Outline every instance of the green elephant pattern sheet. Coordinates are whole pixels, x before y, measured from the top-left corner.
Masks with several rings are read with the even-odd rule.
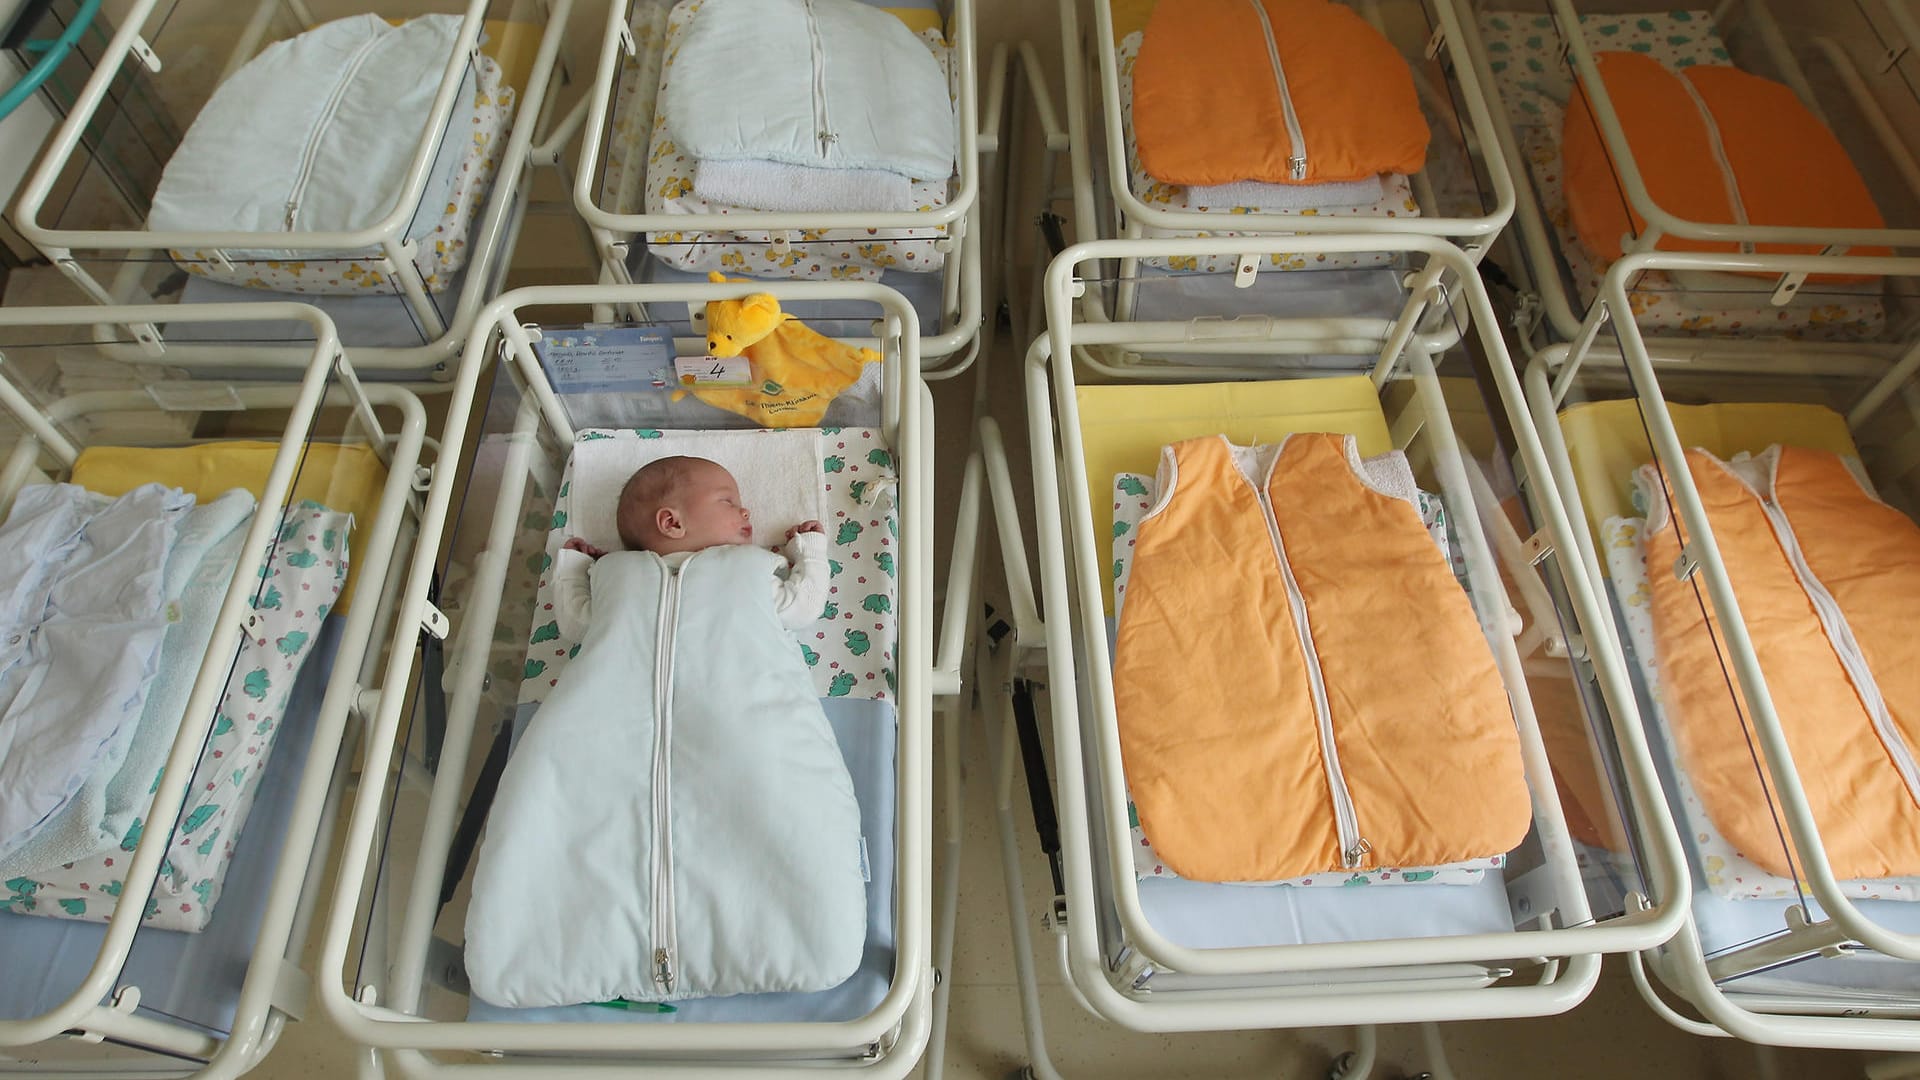
[[[895,460],[875,428],[821,428],[822,520],[829,543],[830,594],[818,621],[796,633],[796,644],[810,668],[820,697],[892,700],[897,692],[896,639],[898,525],[895,504]],[[539,564],[534,623],[528,636],[519,697],[521,704],[542,702],[580,645],[564,637],[553,611],[552,561],[570,533],[564,510],[556,510],[547,524],[547,542]],[[633,439],[660,438],[663,433],[653,429],[603,429],[580,436]],[[569,460],[555,504],[563,507],[570,488],[573,462]]]
[[[1560,136],[1566,104],[1574,88],[1571,61],[1563,58],[1558,30],[1551,16],[1522,13],[1485,13],[1479,22],[1495,81],[1577,292],[1577,310],[1583,310],[1595,300],[1604,267],[1587,252],[1571,225],[1561,177]],[[1652,270],[1642,275],[1627,294],[1637,323],[1645,328],[1705,334],[1761,330],[1809,339],[1845,340],[1877,336],[1886,321],[1877,286],[1815,286],[1803,290],[1797,303],[1775,308],[1765,292],[1685,292],[1669,274]],[[1701,64],[1732,64],[1732,57],[1705,10],[1674,10],[1630,15],[1580,17],[1589,47],[1597,51],[1628,51],[1650,55],[1674,71]],[[1766,287],[1755,278],[1753,288]]]
[[[1477,884],[1487,869],[1498,869],[1506,863],[1504,854],[1488,858],[1435,867],[1409,868],[1380,868],[1362,871],[1339,871],[1274,882],[1243,883],[1250,886],[1323,887],[1434,884]],[[1155,478],[1151,475],[1123,473],[1114,477],[1113,568],[1116,612],[1121,612],[1137,529],[1152,507]],[[1128,810],[1134,870],[1137,879],[1179,877],[1157,858],[1140,822],[1133,801],[1129,795]],[[1442,499],[1423,491],[1419,493],[1419,510],[1429,532],[1463,581],[1463,567],[1454,554],[1458,545],[1453,543]]]
[[[247,639],[243,642],[147,907],[145,924],[165,929],[193,931],[204,929],[216,905],[233,850],[259,791],[294,682],[346,580],[351,516],[307,501],[287,513],[272,549],[257,571],[264,583],[253,598]],[[116,850],[34,877],[0,881],[0,910],[101,922],[112,916],[129,862],[149,823],[138,819]],[[161,777],[156,773],[152,788],[157,792]]]

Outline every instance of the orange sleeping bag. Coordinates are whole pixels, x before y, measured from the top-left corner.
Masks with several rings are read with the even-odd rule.
[[[1920,810],[1911,763],[1920,741],[1920,638],[1912,631],[1912,601],[1920,592],[1920,526],[1865,492],[1836,454],[1784,446],[1768,477],[1743,479],[1706,450],[1689,450],[1686,462],[1707,514],[1835,876],[1844,880],[1920,874]],[[1713,823],[1738,851],[1772,874],[1793,878],[1744,728],[1751,716],[1719,648],[1720,622],[1692,585],[1671,573],[1686,537],[1683,525],[1674,520],[1649,523],[1644,539],[1663,698],[1688,776]]]
[[[1355,470],[1351,436],[1301,433],[1274,447],[1238,450],[1220,436],[1184,441],[1163,450],[1161,502],[1140,525],[1126,600],[1118,628],[1113,678],[1124,769],[1142,826],[1161,860],[1180,877],[1205,881],[1275,881],[1341,869],[1438,865],[1506,853],[1521,842],[1531,822],[1531,804],[1506,691],[1468,599],[1411,504],[1370,487]]]
[[[1174,185],[1216,185],[1236,182],[1313,183],[1360,180],[1382,173],[1412,174],[1423,168],[1429,135],[1409,69],[1393,45],[1354,11],[1328,0],[1182,0],[1157,5],[1148,21],[1134,68],[1133,124],[1140,164],[1153,179]]]
[[[1729,66],[1696,65],[1676,74],[1648,55],[1602,51],[1595,59],[1652,202],[1673,215],[1693,222],[1835,229],[1881,229],[1886,224],[1860,174],[1833,133],[1785,86]],[[1605,262],[1621,258],[1626,238],[1644,233],[1647,223],[1630,209],[1584,92],[1577,89],[1565,118],[1563,137],[1565,189],[1570,218],[1582,245]],[[1656,245],[1661,251],[1739,252],[1735,242],[1695,240],[1666,235]],[[1822,245],[1762,243],[1754,247],[1761,254],[1818,254]],[[1888,255],[1886,247],[1858,247],[1847,253],[1862,256]],[[1858,276],[1829,275],[1814,279],[1831,282],[1866,280]]]

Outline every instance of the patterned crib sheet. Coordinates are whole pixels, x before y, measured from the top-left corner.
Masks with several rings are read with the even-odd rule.
[[[796,634],[796,644],[811,669],[819,696],[892,700],[897,691],[897,572],[898,526],[895,502],[896,466],[878,430],[862,428],[821,428],[822,518],[829,541],[830,597],[818,621]],[[551,518],[534,523],[547,529],[546,546],[538,561],[534,625],[529,633],[519,698],[521,704],[542,702],[580,645],[564,636],[556,619],[540,617],[552,610],[553,588],[550,572],[556,555],[569,535],[565,510],[556,510]],[[580,438],[646,439],[663,437],[656,429],[594,429],[580,432]],[[571,487],[572,461],[568,461],[557,500],[564,500]]]
[[[307,501],[286,516],[271,563],[259,569],[267,585],[251,602],[257,620],[241,648],[157,880],[144,917],[145,924],[164,929],[198,932],[206,927],[217,902],[239,837],[258,795],[296,678],[347,578],[350,516]],[[149,823],[138,819],[115,851],[63,866],[52,872],[0,882],[0,909],[103,923],[112,915],[128,862]]]
[[[1142,168],[1135,144],[1132,115],[1133,88],[1132,73],[1143,36],[1139,31],[1123,39],[1117,50],[1122,115],[1131,190],[1142,202],[1156,209],[1187,210],[1184,188],[1155,181]],[[1382,199],[1371,205],[1275,212],[1312,216],[1388,218],[1421,216],[1407,177],[1392,175],[1385,177]],[[1335,253],[1268,255],[1262,269],[1286,270],[1364,268],[1390,265],[1395,256],[1388,252]],[[1161,269],[1229,274],[1237,268],[1238,256],[1231,254],[1142,259],[1146,265]],[[1148,227],[1143,232],[1150,237],[1230,237],[1271,234],[1227,229],[1184,231]],[[1263,212],[1251,207],[1201,207],[1199,212],[1225,217]]]
[[[796,229],[785,247],[775,245],[769,230],[654,232],[648,238],[650,251],[671,266],[694,272],[717,271],[767,278],[830,279],[876,281],[886,269],[928,273],[944,266],[944,254],[936,245],[948,232],[944,226],[900,229]],[[649,123],[645,163],[618,149],[611,151],[606,185],[622,205],[629,204],[633,188],[642,186],[645,209],[648,214],[724,215],[751,210],[709,202],[694,195],[695,161],[678,150],[657,110],[658,90],[650,98],[638,90],[617,99],[613,143],[620,148],[636,138],[638,123]],[[658,15],[644,11],[635,20],[663,41],[658,83],[662,88],[673,78],[677,37],[700,8],[703,0],[686,0],[673,8],[663,27],[655,28]],[[919,211],[930,211],[947,203],[949,178],[913,181],[910,189]],[[950,77],[950,49],[938,32],[929,29],[918,34]],[[641,82],[647,70],[644,65],[631,72],[627,83]]]
[[[489,56],[476,57],[477,86],[470,130],[463,133],[450,126],[445,139],[469,138],[471,144],[460,163],[445,207],[420,207],[409,231],[418,246],[415,263],[429,292],[443,292],[465,266],[468,254],[468,231],[485,202],[505,148],[517,97],[513,88],[505,85],[499,64]],[[402,287],[368,258],[342,259],[315,258],[232,262],[229,267],[216,261],[212,250],[169,251],[187,273],[226,283],[276,292],[323,295],[400,294]],[[421,220],[433,220],[438,219],[430,233],[420,232]]]
[[[1652,726],[1671,761],[1685,825],[1698,852],[1697,864],[1712,894],[1727,899],[1794,899],[1808,887],[1762,869],[1734,847],[1718,831],[1697,794],[1680,757],[1663,700],[1660,667],[1654,648],[1654,631],[1644,546],[1645,520],[1641,518],[1609,518],[1601,528],[1601,542],[1639,673],[1646,686]],[[1858,899],[1920,901],[1920,877],[1840,881],[1841,888]]]
[[[1504,867],[1506,855],[1496,855],[1489,858],[1433,867],[1335,871],[1276,882],[1245,883],[1250,887],[1314,887],[1433,884],[1477,884],[1488,870]],[[1133,535],[1152,506],[1155,478],[1150,475],[1123,473],[1114,478],[1113,572],[1116,612],[1121,609],[1132,564]],[[1422,519],[1458,577],[1464,581],[1464,564],[1457,555],[1442,499],[1423,491],[1418,494]],[[1133,800],[1129,794],[1128,809],[1135,876],[1140,879],[1179,877],[1159,860],[1140,822]]]
[[[1561,180],[1560,130],[1574,84],[1571,62],[1562,57],[1558,32],[1551,16],[1517,13],[1487,13],[1479,21],[1494,77],[1577,293],[1580,312],[1594,303],[1604,269],[1585,249],[1572,228]],[[1876,285],[1807,286],[1790,306],[1773,307],[1764,291],[1687,291],[1665,271],[1644,273],[1629,291],[1629,301],[1640,327],[1699,334],[1765,332],[1812,340],[1853,340],[1877,336],[1885,326],[1885,311]],[[1679,10],[1641,14],[1580,17],[1590,48],[1645,53],[1675,70],[1702,64],[1731,64],[1731,56],[1705,10]],[[1740,280],[1745,288],[1765,287],[1758,279]]]

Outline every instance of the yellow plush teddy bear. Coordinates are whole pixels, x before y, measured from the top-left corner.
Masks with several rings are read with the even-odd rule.
[[[763,292],[734,300],[707,303],[708,349],[716,357],[746,356],[751,362],[755,385],[742,388],[699,388],[690,386],[675,396],[690,394],[710,405],[744,416],[768,427],[804,427],[817,425],[832,400],[860,377],[862,367],[883,359],[874,349],[855,348],[819,334],[780,309],[777,299]],[[736,280],[713,271],[708,278],[716,284]]]

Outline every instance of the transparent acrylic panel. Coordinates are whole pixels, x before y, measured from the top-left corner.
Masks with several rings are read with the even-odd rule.
[[[1828,359],[1829,372],[1752,348],[1745,368],[1730,354],[1696,366],[1656,353],[1660,391],[1687,456],[1685,465],[1656,456],[1643,387],[1620,363],[1618,330],[1609,327],[1575,380],[1558,416],[1573,475],[1633,678],[1646,733],[1694,876],[1694,919],[1715,977],[1730,989],[1751,992],[1910,988],[1912,967],[1879,957],[1820,958],[1789,945],[1788,922],[1800,908],[1817,922],[1824,916],[1805,882],[1804,855],[1790,837],[1778,776],[1766,763],[1754,700],[1745,692],[1727,617],[1709,595],[1703,559],[1723,560],[1772,702],[1844,891],[1872,921],[1901,932],[1920,930],[1914,879],[1900,872],[1901,817],[1912,804],[1893,766],[1907,737],[1901,727],[1896,652],[1907,635],[1877,629],[1876,609],[1907,580],[1904,564],[1920,555],[1905,485],[1910,408],[1900,396],[1856,424],[1845,417],[1895,351]],[[1689,485],[1704,501],[1716,542],[1695,541],[1681,513]],[[1859,693],[1862,685],[1884,686],[1893,712],[1884,731],[1875,727]],[[1836,550],[1826,538],[1834,528],[1861,527],[1882,547]],[[1900,797],[1878,800],[1862,793],[1883,788]],[[1860,799],[1878,808],[1861,815]]]
[[[220,84],[271,46],[334,20],[377,11],[361,3],[292,4],[277,0],[232,5],[208,0],[159,0],[140,27],[162,66],[151,72],[132,55],[117,67],[106,96],[90,116],[82,144],[71,153],[36,221],[52,229],[141,233],[167,165]],[[294,294],[329,310],[349,346],[407,347],[433,340],[425,318],[409,304],[400,278],[377,247],[352,251],[298,250],[276,243],[282,233],[260,232],[260,242],[248,250],[76,249],[72,257],[119,302],[266,302]],[[471,232],[493,198],[494,180],[528,80],[545,13],[533,0],[489,0],[479,57],[469,59],[466,98],[457,94],[451,119],[435,138],[427,188],[401,235],[417,244],[416,263],[430,302],[443,324],[451,321],[466,280]],[[311,340],[300,324],[258,323],[184,325],[162,330],[172,339],[237,343]],[[53,92],[71,102],[106,42],[88,37],[89,67],[71,72],[72,83]],[[396,117],[390,138],[425,140],[428,116]],[[459,16],[467,6],[454,0],[435,0],[410,14]],[[365,228],[387,210],[370,201],[358,221]]]
[[[1729,65],[1789,87],[1833,133],[1864,180],[1887,228],[1915,228],[1916,174],[1894,163],[1911,159],[1897,132],[1911,129],[1917,103],[1903,65],[1888,69],[1885,53],[1889,20],[1877,0],[1812,5],[1753,0],[1733,4],[1718,24],[1706,5],[1669,10],[1631,0],[1598,0],[1578,5],[1590,48],[1648,54],[1676,72],[1697,65]],[[1590,111],[1568,112],[1577,81],[1562,30],[1545,0],[1480,0],[1476,24],[1504,110],[1553,239],[1560,276],[1577,313],[1592,303],[1608,259],[1579,238],[1570,217],[1561,144],[1565,124],[1584,123],[1597,134]],[[1765,332],[1823,341],[1897,340],[1912,303],[1911,281],[1811,279],[1788,304],[1772,303],[1778,277],[1694,271],[1649,271],[1631,285],[1636,314],[1650,334],[1702,336]],[[1624,209],[1627,196],[1615,178],[1615,194]],[[1624,243],[1631,244],[1639,226],[1629,223]]]
[[[483,833],[509,752],[578,646],[562,638],[549,587],[556,529],[587,527],[569,520],[574,445],[558,435],[510,360],[499,364],[480,402],[469,483],[455,499],[436,596],[455,629],[445,642],[426,642],[406,713],[397,763],[384,779],[383,822],[357,913],[358,936],[342,977],[354,992],[371,985],[381,1005],[437,1021],[579,1019],[581,1007],[564,1016],[503,1010],[472,997],[465,972],[466,920]],[[706,345],[683,305],[636,305],[649,322],[568,326],[562,310],[522,310],[523,317],[553,316],[552,323],[525,323],[559,407],[584,445],[604,439],[650,439],[758,426],[741,415],[681,393],[656,353],[633,343],[665,336],[683,357],[701,358]],[[881,364],[871,364],[865,379],[836,398],[821,422],[822,436],[840,436],[861,456],[831,454],[822,460],[826,491],[884,506],[886,484],[859,485],[859,470],[894,459],[879,444],[853,443],[855,428],[882,428]],[[819,301],[808,325],[841,325],[871,334],[881,310],[871,302]],[[731,999],[715,1014],[699,1002],[680,1004],[677,1020],[726,1019]],[[863,613],[893,610],[898,600],[871,594],[857,603]],[[613,1007],[600,1019],[649,1019],[655,1013]],[[826,618],[849,618],[857,604],[842,595]],[[891,897],[892,878],[876,872],[871,889]],[[813,630],[844,637],[851,622]],[[897,572],[890,553],[872,564]],[[876,509],[869,529],[893,511]],[[870,641],[862,630],[858,646],[864,656]],[[873,655],[894,655],[876,640]],[[847,557],[849,577],[861,569]]]
[[[92,621],[82,643],[49,619],[30,629],[47,686],[81,687],[64,720],[99,748],[64,801],[7,860],[0,946],[17,974],[0,1006],[9,1017],[37,1015],[73,992],[93,962],[107,919],[129,895],[146,894],[144,918],[112,986],[140,988],[140,1013],[218,1034],[228,1029],[305,769],[329,774],[339,747],[313,742],[349,607],[382,604],[380,587],[360,588],[355,572],[378,516],[401,392],[377,387],[363,410],[350,383],[331,371],[315,408],[302,410],[297,367],[275,382],[156,383],[152,391],[55,388],[33,394],[82,452],[71,466],[40,454],[45,477],[72,486],[21,488],[7,528],[25,525],[27,509],[61,499],[84,509],[76,545],[46,553],[61,565],[101,556],[115,522],[136,526],[97,573],[125,572],[138,607]],[[277,454],[291,467],[285,495],[263,502]],[[88,346],[64,343],[61,362],[115,363]],[[153,800],[174,791],[184,793],[178,811],[156,819]],[[128,876],[141,852],[157,852],[156,865],[136,882]],[[10,362],[34,351],[16,341],[6,348]],[[231,588],[237,615],[221,618]],[[71,678],[74,663],[85,665],[89,678]],[[171,755],[181,764],[161,782]]]

